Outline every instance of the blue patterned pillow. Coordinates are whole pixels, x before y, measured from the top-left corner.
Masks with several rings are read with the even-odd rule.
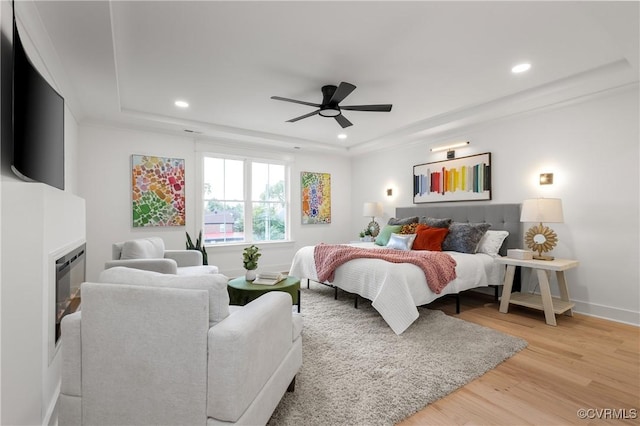
[[[454,251],[464,253],[476,254],[477,249],[480,241],[491,225],[488,223],[465,223],[453,222],[449,227],[449,232],[442,245],[442,251]]]

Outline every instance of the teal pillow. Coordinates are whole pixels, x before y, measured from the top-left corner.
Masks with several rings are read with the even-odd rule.
[[[399,233],[402,228],[402,225],[385,225],[378,235],[375,240],[375,244],[382,246],[386,246],[390,238],[392,233]]]

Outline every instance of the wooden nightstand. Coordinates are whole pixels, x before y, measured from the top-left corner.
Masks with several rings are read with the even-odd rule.
[[[509,303],[519,305],[544,311],[547,325],[557,326],[555,314],[564,314],[572,317],[572,309],[575,304],[570,301],[567,283],[564,271],[577,267],[580,263],[576,260],[562,259],[555,259],[550,261],[538,260],[525,260],[503,257],[495,261],[506,265],[506,272],[504,280],[504,286],[499,311],[507,314]],[[511,293],[516,266],[530,268],[537,273],[540,290],[540,295],[517,292]],[[549,281],[547,273],[555,270],[561,298],[556,298],[551,296]]]

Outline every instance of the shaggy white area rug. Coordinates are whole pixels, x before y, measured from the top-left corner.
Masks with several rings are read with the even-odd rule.
[[[368,301],[360,299],[358,310],[353,307],[353,296],[340,292],[339,300],[333,299],[333,289],[311,282],[311,289],[302,288],[303,342],[303,366],[297,376],[295,392],[285,394],[269,421],[270,426],[291,425],[315,426],[342,425],[391,425],[405,418],[485,373],[527,346],[526,341],[503,333],[446,315],[440,311],[419,308],[420,317],[401,335],[395,334]]]

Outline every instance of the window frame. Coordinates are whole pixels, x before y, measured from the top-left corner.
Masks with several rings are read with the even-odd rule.
[[[205,247],[216,247],[243,246],[249,244],[275,244],[292,243],[291,232],[292,228],[291,223],[291,162],[284,160],[255,156],[237,155],[209,151],[200,153],[199,163],[200,169],[198,173],[199,182],[198,207],[196,219],[199,224],[199,229],[204,230],[204,210],[205,200],[204,196],[205,172],[205,158],[214,158],[228,160],[234,160],[243,162],[244,233],[245,237],[244,241],[220,242],[215,242],[203,243]],[[253,206],[254,200],[252,200],[252,163],[265,163],[271,165],[278,165],[284,167],[285,190],[285,236],[283,240],[253,240]]]

